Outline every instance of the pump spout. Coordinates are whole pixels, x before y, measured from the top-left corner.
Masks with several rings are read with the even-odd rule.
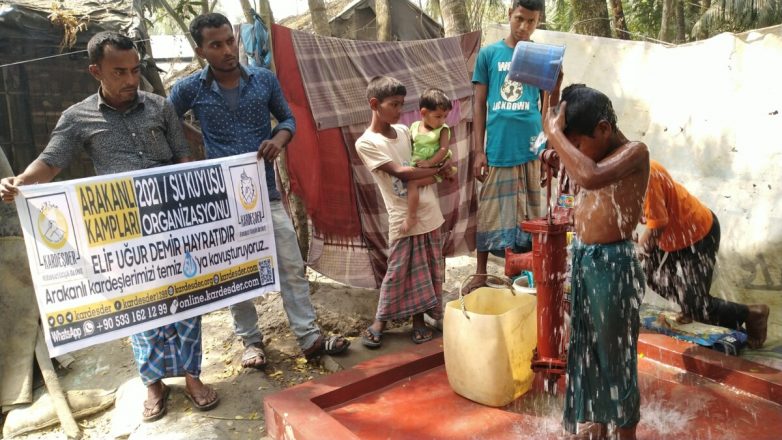
[[[529,271],[533,270],[533,252],[519,253],[515,253],[508,248],[505,249],[505,276],[512,278],[516,277],[523,271]]]

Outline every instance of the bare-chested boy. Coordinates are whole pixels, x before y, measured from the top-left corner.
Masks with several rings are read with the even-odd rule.
[[[565,428],[577,438],[607,438],[610,429],[615,439],[634,439],[636,426],[640,418],[640,400],[637,377],[637,342],[639,326],[638,310],[644,290],[643,273],[635,255],[634,245],[630,238],[641,216],[650,167],[648,149],[643,143],[628,141],[616,126],[616,116],[609,98],[600,92],[580,84],[568,86],[562,93],[563,102],[558,110],[549,110],[544,126],[549,142],[557,152],[568,174],[580,188],[575,205],[576,239],[573,244],[571,333],[568,354],[564,423]]]

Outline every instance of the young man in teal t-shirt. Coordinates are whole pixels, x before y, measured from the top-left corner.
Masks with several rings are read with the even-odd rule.
[[[535,143],[542,130],[541,104],[543,95],[537,87],[510,80],[507,76],[515,46],[520,41],[528,41],[537,26],[544,7],[544,0],[513,0],[508,13],[511,32],[504,39],[481,49],[478,55],[472,81],[474,85],[474,128],[473,133],[474,175],[482,184],[478,214],[477,241],[477,274],[486,274],[489,252],[504,252],[507,247],[519,252],[531,248],[530,235],[520,230],[519,222],[541,216],[545,205],[541,197],[539,153],[543,146]],[[560,82],[551,94],[550,103],[558,102]],[[485,277],[474,278],[471,289],[484,285]]]

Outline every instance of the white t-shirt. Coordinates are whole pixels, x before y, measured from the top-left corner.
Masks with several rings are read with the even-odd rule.
[[[424,234],[439,228],[444,222],[433,184],[419,189],[419,205],[417,214],[418,222],[407,234],[401,234],[400,228],[407,214],[407,189],[403,181],[377,168],[387,163],[393,162],[403,166],[411,166],[411,158],[412,148],[408,128],[403,125],[396,124],[392,125],[397,135],[396,139],[387,138],[381,134],[366,130],[356,142],[356,150],[365,165],[371,170],[382,195],[389,217],[389,243],[407,236]]]

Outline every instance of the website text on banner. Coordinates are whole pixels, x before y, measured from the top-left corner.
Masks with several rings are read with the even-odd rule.
[[[21,195],[16,201],[24,235],[36,295],[50,353],[54,356],[202,314],[279,289],[275,242],[263,164],[256,161],[255,153],[56,183],[20,187]]]

